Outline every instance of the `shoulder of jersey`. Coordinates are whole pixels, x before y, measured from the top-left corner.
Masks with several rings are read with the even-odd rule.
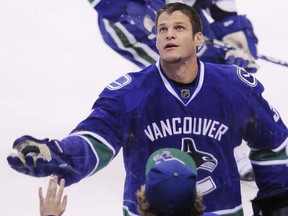
[[[141,88],[139,87],[143,88],[147,82],[147,80],[150,80],[150,83],[153,78],[153,76],[158,76],[157,69],[154,64],[138,72],[132,72],[125,74],[117,79],[106,86],[103,92],[121,92],[130,91],[134,89]]]
[[[230,86],[234,89],[237,85],[238,86],[242,88],[255,89],[255,90],[259,88],[261,89],[263,88],[261,84],[256,78],[256,77],[249,73],[243,69],[237,66],[232,65],[216,64],[205,63],[205,73],[213,78],[213,79],[210,80],[216,81],[220,84],[224,84],[227,86],[231,85]]]

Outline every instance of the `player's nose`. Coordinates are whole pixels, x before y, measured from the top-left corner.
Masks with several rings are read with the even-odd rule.
[[[168,28],[166,34],[166,39],[176,38],[175,37],[175,32],[173,28]]]

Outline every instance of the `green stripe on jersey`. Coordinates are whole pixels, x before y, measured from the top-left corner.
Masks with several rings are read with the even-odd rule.
[[[279,161],[286,160],[288,159],[287,155],[285,151],[285,149],[282,150],[278,152],[275,152],[267,150],[253,151],[250,152],[249,158],[252,160],[260,162],[273,161]]]
[[[135,47],[134,45],[130,43],[124,32],[114,24],[110,22],[109,23],[109,24],[111,27],[116,33],[124,46],[124,47],[129,48],[131,48],[135,50],[140,57],[144,59],[151,64],[155,63],[155,60],[150,56],[143,49],[139,47]]]
[[[244,216],[243,208],[242,207],[238,208],[238,207],[234,209],[222,210],[215,211],[215,213],[216,213],[220,216]]]
[[[106,145],[94,137],[90,135],[86,134],[81,135],[85,137],[92,143],[94,149],[96,152],[98,156],[99,161],[98,164],[97,168],[95,170],[92,174],[96,173],[98,171],[107,165],[111,160],[113,156],[113,151]]]

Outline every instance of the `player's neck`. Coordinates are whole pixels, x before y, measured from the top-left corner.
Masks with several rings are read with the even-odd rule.
[[[198,70],[198,66],[197,59],[194,59],[196,60],[182,62],[176,63],[170,64],[172,63],[166,63],[160,60],[161,67],[163,71],[169,79],[173,80],[179,83],[183,83],[184,84],[193,82],[194,80],[197,76]]]

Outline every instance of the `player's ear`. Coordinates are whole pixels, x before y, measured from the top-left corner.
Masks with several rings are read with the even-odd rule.
[[[202,32],[197,32],[194,36],[194,41],[196,46],[200,46],[203,42],[203,36]]]

